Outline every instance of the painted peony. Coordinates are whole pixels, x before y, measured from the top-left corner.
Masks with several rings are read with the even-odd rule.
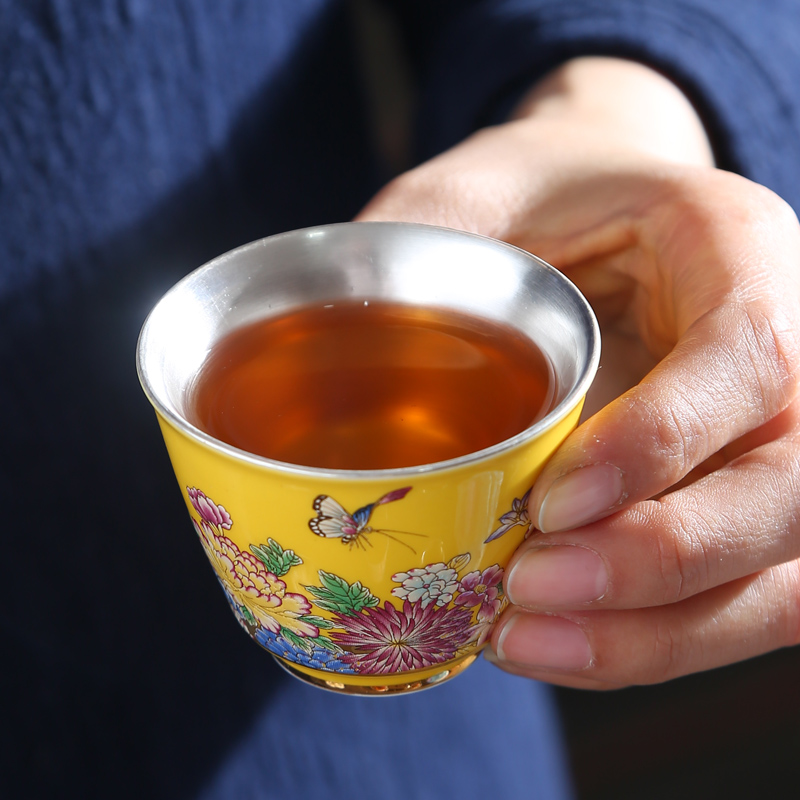
[[[232,522],[231,518],[224,506],[216,504],[205,495],[201,490],[187,487],[187,493],[193,506],[200,516],[201,520],[221,528],[228,530],[232,527]]]
[[[478,623],[486,623],[492,621],[500,610],[502,603],[502,589],[503,569],[497,565],[493,565],[482,571],[474,571],[463,577],[461,582],[462,592],[455,600],[455,605],[470,607],[478,606],[477,619]]]
[[[232,520],[223,507],[216,504],[200,491],[188,489],[192,504],[201,516],[200,521],[191,518],[206,553],[223,587],[236,606],[244,606],[265,629],[277,634],[284,628],[301,637],[313,638],[319,635],[319,628],[303,619],[312,611],[310,602],[302,595],[286,591],[286,584],[266,568],[263,562],[250,553],[241,551],[237,545],[223,533],[223,529],[231,529]]]

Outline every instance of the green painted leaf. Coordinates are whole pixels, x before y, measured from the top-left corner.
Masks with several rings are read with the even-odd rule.
[[[293,550],[289,549],[284,550],[278,542],[269,537],[267,545],[250,545],[251,552],[264,563],[268,570],[278,577],[285,575],[292,567],[303,563],[301,558],[295,554]]]
[[[360,581],[357,581],[348,587],[348,593],[349,597],[355,601],[363,594],[363,586]]]
[[[351,590],[351,595],[353,598],[353,602],[354,608],[359,611],[366,607],[374,607],[379,603],[379,599],[369,591],[369,589],[361,585],[358,581],[356,585],[355,583],[351,589],[352,590],[357,584],[358,588],[358,592],[353,596],[353,592]]]
[[[314,644],[307,638],[298,636],[286,627],[281,627],[280,634],[292,644],[310,654],[313,652]]]
[[[320,570],[319,574],[322,587],[308,586],[304,587],[314,599],[315,604],[321,609],[353,616],[358,613],[364,608],[373,607],[379,603],[379,599],[358,581],[351,585],[341,578],[331,573]]]
[[[326,637],[319,636],[314,640],[315,644],[323,648],[335,653],[340,653],[344,650],[339,646]]]
[[[368,592],[368,597],[365,601],[363,605],[364,608],[370,608],[378,606],[381,600],[376,596]]]
[[[299,618],[302,621],[313,625],[322,629],[329,629],[333,628],[333,623],[329,620],[316,615],[306,615]]]
[[[333,596],[345,599],[349,598],[349,586],[345,580],[331,573],[326,572],[323,570],[319,570],[319,576],[324,588]]]
[[[316,605],[321,609],[327,611],[334,612],[338,612],[342,610],[340,605],[338,603],[319,599],[314,601],[315,605]]]

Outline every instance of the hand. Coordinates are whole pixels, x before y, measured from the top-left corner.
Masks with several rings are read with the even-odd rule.
[[[763,187],[710,166],[710,151],[694,111],[670,83],[643,67],[601,58],[572,63],[535,89],[512,122],[483,131],[390,184],[361,212],[360,219],[404,219],[467,229],[504,239],[538,254],[571,276],[592,303],[602,324],[604,356],[587,406],[596,412],[570,436],[539,477],[531,494],[530,513],[538,529],[515,554],[505,582],[511,604],[494,632],[489,658],[510,672],[573,687],[604,688],[659,681],[729,663],[800,641],[800,227],[790,207]],[[644,103],[654,107],[632,121],[628,110]]]

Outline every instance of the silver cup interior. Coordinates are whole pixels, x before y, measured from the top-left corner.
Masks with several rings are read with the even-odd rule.
[[[588,389],[597,368],[600,348],[599,330],[591,307],[570,281],[544,261],[518,248],[481,236],[438,227],[404,223],[365,222],[336,224],[278,234],[246,245],[221,256],[192,272],[165,295],[148,316],[140,335],[137,357],[140,381],[152,404],[176,425],[226,450],[241,452],[210,439],[187,422],[187,405],[192,384],[211,347],[229,332],[248,323],[298,307],[347,299],[382,300],[456,310],[509,325],[531,338],[548,355],[556,374],[557,392],[553,410],[527,430],[495,448],[513,446],[518,439],[530,437],[567,414]]]

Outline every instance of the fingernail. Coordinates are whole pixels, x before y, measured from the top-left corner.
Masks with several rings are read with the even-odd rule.
[[[605,565],[597,553],[580,546],[553,546],[533,549],[526,552],[517,560],[508,576],[506,587],[508,597],[512,604],[534,608],[563,607],[585,604],[600,598],[607,592],[608,577]]]
[[[546,495],[540,507],[537,526],[543,532],[571,529],[591,521],[603,513],[611,510],[624,499],[624,484],[622,472],[612,464],[596,464],[579,468],[555,481]]]
[[[499,660],[513,662],[533,667],[571,671],[584,669],[592,664],[592,655],[588,640],[578,625],[565,618],[524,613],[516,613],[506,624],[500,634],[497,645],[497,655]]]

